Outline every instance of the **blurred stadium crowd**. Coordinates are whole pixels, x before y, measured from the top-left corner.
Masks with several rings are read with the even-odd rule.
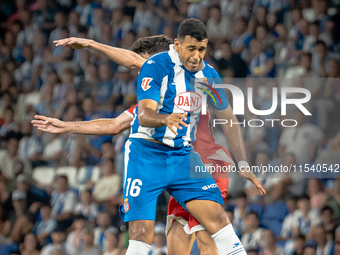
[[[75,50],[65,47],[55,47],[52,41],[73,36],[92,39],[108,45],[129,49],[137,38],[159,34],[175,38],[180,22],[191,17],[198,18],[207,25],[209,42],[205,60],[216,68],[225,82],[237,83],[236,78],[275,78],[260,84],[259,79],[248,79],[239,85],[243,89],[253,87],[255,109],[269,109],[272,103],[272,87],[285,86],[305,87],[311,91],[312,98],[308,107],[313,114],[308,118],[299,111],[289,113],[299,122],[297,127],[283,129],[281,125],[243,128],[248,157],[251,164],[259,166],[273,165],[327,164],[328,173],[296,172],[265,174],[259,176],[268,194],[261,198],[250,184],[232,175],[226,209],[249,255],[262,254],[332,255],[340,253],[340,178],[336,165],[340,160],[340,81],[340,17],[338,0],[215,0],[190,3],[186,0],[0,0],[0,7],[0,207],[0,254],[85,255],[124,255],[128,240],[127,226],[119,217],[117,206],[123,203],[121,183],[122,169],[122,151],[129,132],[115,136],[86,136],[70,134],[48,134],[32,128],[30,122],[36,114],[58,118],[64,121],[88,120],[115,117],[136,103],[136,72],[117,65],[92,50]],[[163,193],[158,202],[157,221],[151,255],[167,254],[164,227],[168,195]],[[220,128],[213,130],[217,141],[226,141]],[[259,118],[248,111],[244,116],[245,120]],[[279,108],[271,117],[281,119]],[[198,254],[194,247],[192,254]]]

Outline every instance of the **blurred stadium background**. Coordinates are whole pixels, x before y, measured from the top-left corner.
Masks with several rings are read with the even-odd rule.
[[[300,123],[298,127],[287,130],[280,125],[243,129],[249,161],[252,165],[326,164],[334,169],[326,174],[294,173],[266,174],[259,176],[268,193],[265,197],[259,197],[253,187],[240,178],[231,178],[226,209],[249,254],[321,254],[325,255],[340,254],[340,187],[339,170],[334,171],[340,162],[340,61],[340,0],[215,0],[190,3],[182,0],[0,0],[0,254],[35,254],[50,255],[96,254],[117,255],[125,254],[128,238],[127,225],[119,218],[117,206],[123,203],[121,183],[122,169],[122,151],[129,132],[114,136],[85,136],[69,134],[47,134],[32,128],[30,122],[36,114],[54,117],[65,121],[86,120],[115,117],[136,103],[136,83],[137,73],[118,66],[98,53],[87,49],[79,50],[53,46],[54,40],[73,36],[92,39],[101,43],[129,49],[136,38],[160,34],[175,38],[180,22],[191,17],[198,18],[208,26],[209,44],[205,60],[216,69],[226,82],[236,82],[236,78],[249,78],[240,88],[253,87],[255,108],[267,109],[272,105],[271,88],[278,86],[295,86],[309,88],[313,97],[308,107],[313,114],[309,119],[297,111],[289,114]],[[152,254],[166,254],[164,228],[168,195],[164,193],[158,200],[157,222]],[[216,127],[213,135],[226,146],[222,131]],[[247,111],[244,120],[260,118]],[[270,78],[263,83],[257,82],[259,77]],[[271,117],[281,118],[279,109]],[[91,248],[89,253],[82,248],[86,246]],[[192,254],[199,254],[195,245]]]

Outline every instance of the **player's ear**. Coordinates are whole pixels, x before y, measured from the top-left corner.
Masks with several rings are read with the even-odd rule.
[[[177,39],[175,39],[174,42],[174,48],[177,52],[180,44],[180,41]]]

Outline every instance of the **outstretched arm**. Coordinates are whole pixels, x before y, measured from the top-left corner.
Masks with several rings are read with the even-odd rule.
[[[118,64],[123,66],[129,69],[135,69],[139,70],[146,60],[137,54],[129,50],[126,50],[121,48],[113,47],[93,41],[94,40],[73,37],[54,41],[55,46],[66,46],[71,47],[74,49],[81,49],[88,48],[96,51],[103,54],[111,60]]]
[[[239,125],[231,125],[223,124],[222,128],[232,152],[236,159],[239,163],[243,161],[244,163],[247,162],[245,148],[240,127]],[[247,170],[245,165],[239,164],[239,172],[241,176],[247,179],[253,183],[256,187],[259,193],[262,195],[266,194],[266,192],[255,175],[250,171],[249,166]],[[233,113],[230,104],[227,109],[223,110],[216,110],[214,107],[214,111],[218,119],[223,119],[228,120],[228,123],[231,123],[231,119],[233,123],[239,122],[236,117]]]
[[[109,119],[98,119],[90,121],[65,122],[58,119],[44,116],[36,115],[34,121],[33,119],[31,123],[40,130],[45,132],[54,133],[61,133],[70,132],[75,134],[96,135],[115,135],[125,130],[126,129],[130,128],[130,123],[133,118],[125,113],[121,113],[117,118]]]

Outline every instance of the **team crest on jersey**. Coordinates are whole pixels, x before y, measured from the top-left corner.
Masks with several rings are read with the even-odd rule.
[[[204,76],[199,84],[201,85],[201,88],[206,88],[207,86],[208,85],[209,85],[208,79],[205,77]]]
[[[222,102],[219,95],[215,89],[211,86],[210,86],[207,78],[205,77],[203,77],[200,82],[197,83],[201,85],[198,87],[197,88],[203,91],[211,97],[215,105],[217,105],[217,103],[213,95],[214,94],[215,94],[219,101],[222,106]]]
[[[125,198],[123,206],[124,210],[124,212],[128,212],[129,208],[129,205],[128,200],[129,199]]]
[[[202,103],[202,96],[195,92],[186,91],[188,92],[184,92],[180,93],[175,97],[174,102],[176,106],[180,109],[184,111],[190,112],[194,112],[198,110],[201,107]]]
[[[143,78],[142,83],[141,85],[143,90],[145,91],[149,89],[151,87],[150,84],[150,83],[153,79],[154,78],[145,77],[147,78]]]

